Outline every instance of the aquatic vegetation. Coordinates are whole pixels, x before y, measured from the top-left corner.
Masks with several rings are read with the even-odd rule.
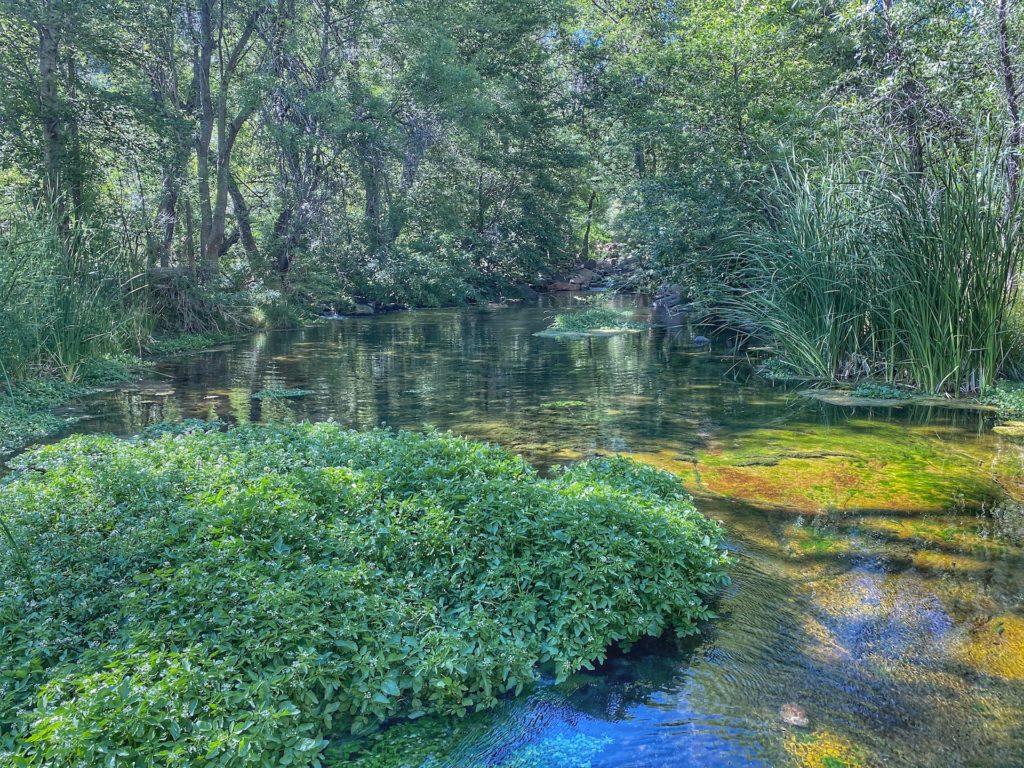
[[[534,335],[554,337],[568,337],[598,335],[613,335],[638,330],[647,326],[629,320],[631,313],[600,306],[591,306],[558,314],[549,329]]]
[[[0,455],[12,453],[32,443],[58,434],[76,421],[76,417],[55,415],[54,409],[69,400],[86,395],[101,388],[123,383],[137,378],[148,366],[140,360],[127,355],[109,355],[85,359],[78,364],[79,379],[74,382],[54,377],[23,381],[5,392],[0,388]]]
[[[309,390],[294,388],[268,388],[252,394],[252,399],[265,400],[300,398],[313,393]]]
[[[571,410],[588,406],[588,402],[577,400],[566,400],[562,401],[557,401],[542,403],[539,407],[543,409],[556,410]]]
[[[959,650],[959,659],[976,670],[989,675],[1011,681],[1024,681],[1024,619],[1014,614],[1004,614],[979,621],[972,626]]]
[[[864,764],[862,753],[846,739],[828,730],[819,730],[812,733],[796,732],[788,735],[785,744],[787,750],[801,768],[856,768]]]
[[[153,340],[146,344],[146,351],[152,355],[163,356],[177,355],[211,348],[231,340],[231,336],[227,334],[208,332],[210,333],[200,333],[184,334]]]
[[[225,432],[196,429],[126,440],[80,435],[17,458],[13,477],[0,488],[5,520],[29,567],[20,568],[7,539],[0,539],[0,616],[4,616],[0,660],[0,747],[9,759],[46,764],[101,764],[113,753],[134,765],[314,765],[332,733],[366,733],[392,718],[459,715],[492,706],[507,692],[518,692],[534,681],[542,664],[561,678],[605,659],[606,649],[671,629],[683,637],[714,616],[704,600],[729,580],[721,526],[698,513],[675,477],[624,459],[597,459],[542,477],[521,459],[500,448],[437,433],[353,432],[327,423],[241,427]]]
[[[757,365],[755,370],[758,375],[770,381],[783,382],[798,382],[807,381],[808,377],[800,371],[799,367],[794,365],[779,357],[771,357]]]
[[[747,431],[742,442],[711,447],[695,452],[696,466],[683,476],[700,487],[717,494],[808,511],[857,508],[941,511],[949,509],[965,494],[975,502],[999,495],[1000,491],[989,454],[972,454],[966,445],[955,450],[924,438],[902,425],[850,420],[840,428],[813,430],[759,428]]]
[[[887,384],[871,383],[859,384],[853,391],[853,396],[858,398],[888,400],[912,400],[918,395],[914,392],[904,388]]]
[[[986,396],[985,402],[997,407],[997,417],[1002,421],[1024,420],[1024,382],[1008,381],[1003,380],[997,383],[994,389]]]

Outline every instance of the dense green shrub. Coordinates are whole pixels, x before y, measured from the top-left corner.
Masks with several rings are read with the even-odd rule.
[[[0,502],[17,547],[0,541],[0,723],[0,742],[8,758],[41,765],[315,765],[331,733],[364,732],[391,718],[462,714],[532,682],[543,663],[562,676],[603,659],[607,647],[673,628],[686,635],[712,615],[703,600],[727,580],[720,526],[698,514],[674,477],[624,459],[594,460],[544,478],[506,450],[439,434],[353,433],[328,423],[203,431],[195,426],[129,440],[81,435],[21,457],[12,480],[0,488]]]

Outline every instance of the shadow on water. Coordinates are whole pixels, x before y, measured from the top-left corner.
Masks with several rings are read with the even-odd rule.
[[[725,521],[738,561],[733,584],[719,600],[720,618],[695,640],[647,642],[559,685],[546,681],[522,696],[456,723],[420,721],[390,727],[369,750],[366,765],[525,766],[1005,766],[1024,765],[1024,507],[1008,495],[1024,493],[1021,445],[993,435],[983,414],[933,408],[853,409],[820,404],[750,378],[744,367],[694,347],[688,329],[577,341],[536,338],[556,309],[542,307],[504,310],[426,311],[262,335],[210,352],[159,364],[152,382],[78,403],[80,430],[134,433],[155,422],[188,418],[217,419],[229,424],[282,419],[333,419],[353,427],[421,428],[425,424],[504,444],[542,467],[622,451],[681,475],[705,513]],[[251,394],[266,388],[302,388],[312,393],[299,399],[258,400]],[[785,704],[806,712],[807,728],[785,723]]]

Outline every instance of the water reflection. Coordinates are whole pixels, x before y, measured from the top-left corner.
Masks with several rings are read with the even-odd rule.
[[[688,329],[579,341],[535,338],[551,319],[553,307],[499,311],[427,311],[254,337],[223,349],[160,365],[154,380],[139,388],[82,402],[83,429],[132,433],[161,420],[201,418],[233,423],[287,419],[334,419],[354,427],[431,425],[510,446],[542,466],[610,452],[627,452],[683,476],[705,512],[726,521],[739,561],[734,585],[720,601],[721,618],[697,641],[647,643],[561,685],[544,684],[530,694],[460,723],[418,723],[408,738],[438,766],[630,766],[839,765],[978,766],[1024,765],[1024,573],[1021,444],[994,436],[981,413],[930,408],[849,410],[814,402],[749,379],[745,367],[694,347]],[[312,393],[296,400],[255,400],[250,395],[266,388],[302,388]],[[779,708],[790,703],[807,712],[808,728],[786,725]],[[400,744],[405,725],[385,733],[383,743]]]

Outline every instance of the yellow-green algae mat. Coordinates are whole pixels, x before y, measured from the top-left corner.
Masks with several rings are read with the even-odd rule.
[[[873,673],[894,683],[932,685],[978,699],[974,706],[983,708],[994,736],[1013,739],[1012,730],[1021,726],[1019,709],[1001,707],[998,691],[1024,685],[1024,619],[1012,607],[1019,576],[1010,572],[1024,562],[1024,443],[1012,429],[996,445],[958,440],[953,428],[852,418],[834,427],[801,427],[788,424],[752,429],[740,435],[708,440],[708,446],[683,457],[673,448],[633,456],[681,475],[700,503],[720,514],[734,533],[777,557],[781,571],[809,588],[811,610],[802,618],[805,655],[818,663],[840,666],[854,663],[855,651],[833,627],[906,619],[907,605],[929,619],[945,613],[952,621],[944,640],[945,658],[937,665],[921,665],[874,650],[856,662],[871,664]],[[783,743],[794,764],[811,768],[835,768],[883,764],[871,749],[830,726],[788,729]],[[837,557],[869,557],[884,546],[887,556],[907,566],[906,572],[854,568],[838,574],[828,565]],[[730,514],[724,501],[739,502],[744,509],[762,513],[760,519]],[[971,689],[970,680],[981,677],[991,685],[987,695]],[[936,739],[957,722],[938,721],[930,735]],[[935,637],[926,637],[908,655],[932,653],[923,644]],[[913,760],[913,745],[907,745],[907,760]],[[939,605],[927,603],[933,594]]]

